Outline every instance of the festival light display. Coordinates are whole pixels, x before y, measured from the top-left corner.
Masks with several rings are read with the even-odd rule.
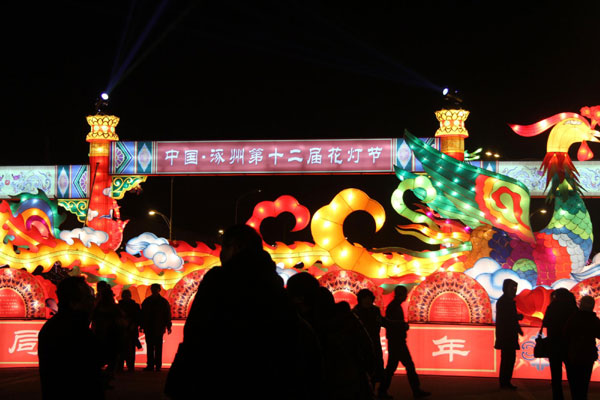
[[[492,324],[503,280],[509,278],[518,282],[517,308],[525,315],[524,324],[539,325],[554,289],[565,286],[579,297],[589,293],[600,298],[600,257],[589,264],[593,235],[590,215],[582,198],[578,173],[568,154],[570,145],[581,142],[578,160],[589,160],[594,155],[586,142],[598,142],[600,134],[594,130],[600,120],[600,106],[581,108],[581,114],[561,113],[530,125],[509,125],[518,134],[527,138],[550,130],[546,155],[540,167],[546,178],[547,195],[555,201],[552,218],[546,227],[534,233],[530,223],[530,194],[527,186],[517,179],[473,165],[461,158],[467,133],[464,123],[468,115],[467,110],[442,110],[435,114],[441,124],[436,136],[442,140],[441,151],[406,131],[403,144],[422,168],[423,173],[415,172],[408,167],[395,166],[395,173],[400,181],[390,200],[393,210],[410,222],[396,227],[397,233],[414,237],[437,249],[420,251],[393,246],[376,249],[368,249],[347,239],[343,228],[345,219],[355,212],[366,212],[374,219],[376,233],[387,223],[382,204],[358,188],[344,189],[312,214],[298,199],[288,195],[259,202],[246,223],[259,232],[263,221],[289,211],[295,218],[294,232],[309,228],[314,242],[263,244],[277,265],[278,272],[284,280],[301,270],[310,272],[339,299],[354,304],[356,291],[366,287],[376,293],[377,304],[383,307],[390,299],[395,285],[404,284],[410,289],[407,315],[412,322]],[[138,300],[143,300],[151,283],[160,283],[165,290],[176,318],[185,318],[197,288],[207,270],[219,265],[220,247],[212,248],[202,243],[171,242],[146,231],[127,241],[123,252],[114,251],[121,243],[126,221],[121,221],[117,199],[146,180],[146,175],[112,175],[108,149],[118,147],[117,117],[99,115],[88,118],[91,128],[87,138],[90,143],[90,199],[77,199],[77,214],[86,216],[84,226],[71,231],[59,229],[62,219],[55,202],[42,193],[21,195],[18,202],[0,202],[0,263],[9,267],[0,270],[0,307],[27,318],[46,318],[49,310],[43,302],[53,296],[51,283],[32,274],[37,269],[45,272],[58,265],[85,275],[90,283],[106,279],[117,293],[125,287],[130,288]],[[416,205],[405,203],[406,192],[412,192],[420,202]]]

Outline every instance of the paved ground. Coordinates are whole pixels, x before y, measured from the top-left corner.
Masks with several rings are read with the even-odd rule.
[[[534,380],[516,379],[512,382],[519,387],[518,391],[498,391],[497,380],[490,378],[450,377],[420,375],[423,388],[433,393],[430,399],[460,400],[467,399],[536,399],[551,399],[550,382],[543,380]],[[107,400],[125,399],[162,400],[166,399],[162,392],[167,372],[145,372],[140,369],[132,373],[124,373],[117,376],[114,382],[114,388],[107,393]],[[0,390],[3,399],[40,399],[40,388],[37,368],[18,368],[4,369],[0,368]],[[404,399],[411,398],[406,376],[399,375],[394,377],[390,392],[396,399]],[[589,400],[600,400],[600,382],[592,382],[590,389]],[[568,389],[568,384],[564,381],[565,396],[567,400],[571,399]]]

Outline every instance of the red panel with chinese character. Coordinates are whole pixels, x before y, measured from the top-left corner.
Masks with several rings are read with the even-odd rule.
[[[40,330],[46,321],[42,320],[29,321],[23,320],[5,320],[0,322],[0,367],[26,367],[37,366],[38,362],[37,352],[38,336]],[[164,342],[163,347],[163,365],[166,367],[170,366],[177,350],[177,348],[183,337],[183,321],[174,321],[171,334],[165,334],[163,338]],[[136,366],[145,366],[146,360],[146,349],[144,336],[143,334],[139,337],[143,347],[136,352]]]
[[[500,361],[500,352],[494,349],[494,326],[489,326],[434,324],[411,324],[407,342],[418,373],[425,375],[441,375],[497,377]],[[46,320],[2,320],[0,324],[0,367],[26,367],[37,366],[37,335]],[[548,359],[537,359],[533,357],[533,348],[539,328],[523,328],[524,335],[520,337],[520,348],[517,352],[517,357],[513,378],[550,379]],[[184,321],[174,321],[171,335],[164,334],[163,365],[169,367],[174,357],[178,346],[182,340]],[[146,358],[145,340],[142,334],[139,339],[144,347],[136,352],[136,365],[140,367],[145,366]],[[600,363],[595,362],[592,381],[600,381]],[[387,342],[382,328],[382,343],[385,360],[387,357]],[[404,369],[400,363],[397,374],[404,374]]]

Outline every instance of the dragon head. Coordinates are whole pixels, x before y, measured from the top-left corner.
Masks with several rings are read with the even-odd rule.
[[[595,120],[592,126],[585,118],[577,114],[564,112],[550,117],[530,125],[509,125],[513,131],[519,135],[529,137],[537,135],[552,127],[547,143],[547,153],[567,153],[571,145],[578,142],[582,142],[577,154],[578,161],[585,161],[593,158],[593,154],[587,145],[586,141],[596,142],[600,142],[600,132],[593,129],[596,125]],[[588,107],[581,108],[584,115],[591,114]]]
[[[587,161],[594,157],[586,142],[600,142],[600,132],[591,129],[590,126],[584,118],[568,118],[556,124],[550,133],[547,144],[547,152],[561,152],[566,153],[571,145],[578,142],[582,142],[577,153],[577,157],[579,161]]]

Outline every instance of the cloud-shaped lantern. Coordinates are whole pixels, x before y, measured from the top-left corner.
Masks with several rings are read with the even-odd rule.
[[[177,255],[176,251],[169,243],[167,239],[158,237],[152,233],[147,232],[129,240],[126,246],[126,252],[132,255],[142,255],[153,262],[158,268],[163,269],[182,270],[184,262],[182,258]]]

